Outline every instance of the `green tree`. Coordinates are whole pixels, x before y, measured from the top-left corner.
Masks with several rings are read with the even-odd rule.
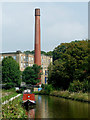
[[[59,88],[67,89],[69,87],[70,83],[74,81],[78,81],[79,80],[80,82],[87,81],[89,79],[88,64],[88,41],[86,40],[87,41],[81,40],[83,41],[74,41],[70,43],[62,43],[54,49],[53,53],[53,57],[54,63],[51,68],[53,68],[51,69],[53,70],[49,69],[49,85],[50,83],[52,84],[56,87],[57,86]]]
[[[50,51],[45,54],[48,56],[53,56],[53,51]]]
[[[21,74],[19,67],[19,64],[10,56],[5,58],[4,58],[2,62],[2,82],[4,85],[5,83],[7,88],[11,88],[17,86],[19,86],[21,82],[20,76]]]
[[[45,52],[46,51],[41,51],[41,54],[49,56],[52,56],[53,55],[53,51]],[[35,50],[30,51],[28,50],[23,52],[26,54],[34,54],[35,52]]]
[[[41,68],[42,67],[35,64],[31,67],[26,67],[24,71],[23,70],[22,79],[25,83],[26,81],[26,84],[36,85],[39,81],[40,83],[40,79],[41,71],[40,73]]]
[[[48,80],[49,78],[48,83],[53,85],[53,87],[58,89],[59,88],[63,89],[67,89],[69,85],[69,84],[71,81],[70,76],[66,70],[65,66],[65,62],[61,62],[63,61],[59,59],[59,60],[54,61],[54,65],[50,65],[49,68],[49,76]]]

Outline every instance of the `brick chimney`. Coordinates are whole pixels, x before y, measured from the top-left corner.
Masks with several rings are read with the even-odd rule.
[[[40,38],[40,9],[38,8],[36,9],[35,10],[35,50],[34,63],[38,65],[41,65],[41,51]]]

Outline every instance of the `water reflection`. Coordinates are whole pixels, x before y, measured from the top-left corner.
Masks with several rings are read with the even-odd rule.
[[[26,114],[28,118],[35,118],[35,109],[36,105],[31,105],[33,106],[27,105],[26,107],[23,103],[22,105],[25,110],[26,110]]]
[[[60,98],[56,97],[48,96],[44,96],[37,95],[35,96],[36,100],[36,107],[35,105],[33,109],[33,107],[27,110],[26,114],[28,115],[28,118],[88,118],[88,107],[90,107],[90,104],[81,102],[74,101]]]
[[[32,109],[31,109],[27,111],[26,112],[26,116],[27,114],[28,118],[35,118],[35,108],[34,108]]]

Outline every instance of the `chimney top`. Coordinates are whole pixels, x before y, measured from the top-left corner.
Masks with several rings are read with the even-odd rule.
[[[35,10],[35,16],[40,16],[40,10],[41,9],[37,8]]]

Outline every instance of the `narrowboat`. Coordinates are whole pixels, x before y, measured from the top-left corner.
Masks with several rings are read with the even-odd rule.
[[[27,89],[28,90],[24,90],[23,94],[22,103],[27,106],[30,105],[35,105],[36,104],[35,97],[35,96],[32,92],[31,94],[31,90]]]

